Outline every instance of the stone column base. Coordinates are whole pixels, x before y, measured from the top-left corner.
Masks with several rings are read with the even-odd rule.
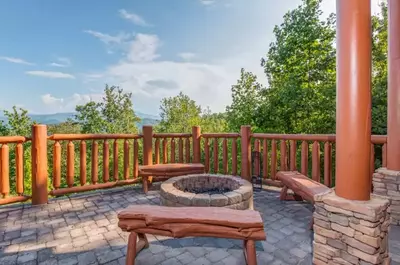
[[[400,225],[400,172],[398,171],[389,170],[385,168],[376,169],[376,173],[373,174],[373,193],[379,195],[386,196],[390,202],[389,211],[391,219],[391,223],[395,225]]]
[[[354,201],[341,198],[333,190],[327,193],[314,196],[315,203],[314,222],[313,264],[320,265],[347,265],[390,264],[388,253],[388,227],[390,223],[389,216],[386,212],[390,202],[385,198],[377,195],[372,195],[370,201]]]

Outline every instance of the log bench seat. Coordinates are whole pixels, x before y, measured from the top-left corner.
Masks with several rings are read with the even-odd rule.
[[[134,265],[137,253],[143,249],[149,246],[146,234],[164,236],[176,238],[191,237],[210,237],[236,239],[240,239],[244,241],[244,252],[247,264],[252,265],[257,265],[256,257],[255,240],[265,240],[266,236],[264,229],[263,222],[259,212],[251,210],[236,210],[218,207],[170,207],[151,205],[136,205],[129,207],[118,214],[119,221],[118,225],[123,231],[130,232],[126,258],[126,265]]]
[[[191,174],[201,174],[205,173],[205,168],[203,164],[197,163],[189,163],[185,164],[181,163],[172,163],[168,164],[144,165],[138,167],[138,174],[142,177],[143,189],[146,194],[148,191],[149,181],[149,177],[154,177],[155,180],[164,180],[172,177]]]
[[[300,173],[296,171],[281,171],[276,174],[278,180],[280,180],[283,185],[280,195],[280,200],[292,200],[301,201],[305,200],[313,204],[314,204],[314,196],[321,193],[328,192],[330,188],[320,183],[315,181]],[[294,194],[292,195],[288,194],[288,189],[292,190]],[[313,218],[310,225],[312,229],[313,222]]]

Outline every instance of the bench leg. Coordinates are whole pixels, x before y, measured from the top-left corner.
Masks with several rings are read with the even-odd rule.
[[[126,256],[126,265],[135,265],[136,252],[137,244],[137,235],[135,232],[131,232],[128,239],[127,253]]]
[[[142,249],[150,247],[146,236],[147,235],[139,233],[140,234],[138,234],[134,232],[131,232],[128,239],[128,244],[126,258],[126,265],[134,265],[135,263],[135,259],[137,255]]]
[[[284,186],[281,190],[280,196],[280,200],[286,200],[290,201],[292,200],[299,201],[303,201],[303,198],[299,195],[295,194],[291,195],[287,194],[288,192],[288,187]]]
[[[142,176],[142,181],[143,191],[145,194],[148,193],[148,177],[146,176]]]
[[[246,262],[247,265],[257,265],[256,252],[255,245],[255,241],[251,240],[244,240],[244,254]]]
[[[280,198],[280,200],[286,200],[288,188],[285,186],[281,189]]]

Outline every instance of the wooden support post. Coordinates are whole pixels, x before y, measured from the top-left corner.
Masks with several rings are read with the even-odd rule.
[[[201,149],[200,145],[201,139],[201,130],[200,126],[193,126],[192,129],[193,150],[193,163],[200,163],[201,161]]]
[[[251,138],[250,140],[251,134],[251,127],[249,126],[241,126],[241,177],[249,181],[251,181],[251,168],[250,170],[251,164]]]
[[[387,168],[391,170],[400,171],[400,114],[399,110],[400,102],[400,29],[400,0],[388,0],[388,96],[388,107],[387,142]]]
[[[370,199],[371,186],[370,169],[371,115],[371,1],[359,0],[337,0],[337,85],[336,150],[336,194],[344,199],[365,201]]]
[[[47,184],[48,178],[47,155],[47,125],[32,125],[32,147],[31,151],[32,163],[32,204],[37,205],[44,204],[48,202],[48,195]]]
[[[143,164],[146,165],[152,165],[153,163],[153,153],[152,149],[153,135],[153,127],[149,125],[144,125],[143,128]],[[148,191],[148,184],[152,182],[152,177],[150,177],[142,176],[143,189],[145,193]]]

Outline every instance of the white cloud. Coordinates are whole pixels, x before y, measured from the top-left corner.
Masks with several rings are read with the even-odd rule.
[[[195,58],[196,56],[196,54],[189,52],[181,52],[183,53],[179,53],[178,56],[182,58],[184,60],[189,61]]]
[[[138,33],[132,42],[128,53],[128,60],[132,61],[133,62],[146,62],[151,61],[159,57],[159,54],[156,53],[161,43],[157,35],[152,35],[142,34]]]
[[[200,3],[204,5],[211,5],[215,3],[215,0],[200,0]]]
[[[0,60],[8,61],[9,62],[18,64],[31,65],[35,65],[35,64],[24,60],[19,58],[10,57],[2,56],[1,58],[0,56]]]
[[[76,106],[85,104],[91,101],[97,102],[101,100],[104,94],[81,94],[75,93],[69,97],[63,98],[59,98],[50,94],[45,94],[41,96],[41,102],[45,105],[46,110],[44,111],[48,113],[63,112],[70,112],[74,111]]]
[[[114,43],[119,44],[123,43],[123,42],[128,40],[132,37],[131,34],[124,33],[122,32],[114,36],[96,31],[90,30],[85,30],[84,32],[89,34],[97,38],[106,44],[110,44]]]
[[[26,74],[30,75],[43,77],[50,78],[67,79],[75,79],[75,75],[74,77],[73,75],[61,72],[45,71],[27,71]]]
[[[64,99],[62,98],[58,98],[54,97],[50,94],[45,94],[41,96],[41,99],[44,104],[49,105],[58,104],[63,103]]]
[[[57,60],[57,62],[54,62],[50,63],[50,66],[59,67],[67,67],[71,66],[71,62],[69,58],[63,57],[58,57]]]
[[[126,9],[122,9],[118,11],[121,17],[132,22],[137,25],[142,26],[150,26],[142,17],[134,13],[131,13],[125,10]]]

